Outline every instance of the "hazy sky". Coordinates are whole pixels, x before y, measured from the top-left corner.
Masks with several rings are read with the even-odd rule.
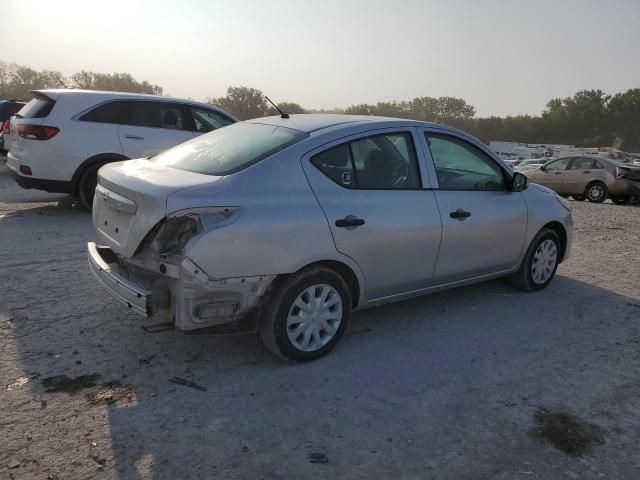
[[[126,72],[164,87],[166,93],[200,100],[224,94],[228,85],[257,87],[276,101],[295,101],[308,108],[327,108],[380,101],[409,99],[419,96],[456,96],[465,98],[482,116],[541,112],[549,98],[571,95],[580,89],[599,88],[612,93],[640,86],[640,0],[458,0],[341,0],[259,0],[83,1],[57,1],[0,0],[1,24],[0,59],[42,69],[57,69],[67,76],[82,69],[104,72]]]

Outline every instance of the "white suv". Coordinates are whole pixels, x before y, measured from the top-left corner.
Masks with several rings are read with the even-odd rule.
[[[207,132],[237,122],[233,116],[211,105],[176,98],[139,94],[61,89],[32,91],[34,98],[10,120],[11,147],[7,157],[8,170],[21,187],[78,195],[86,208],[91,208],[98,170],[105,163],[135,158],[148,157]]]

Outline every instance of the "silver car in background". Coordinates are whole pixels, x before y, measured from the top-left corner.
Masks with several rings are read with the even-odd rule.
[[[183,331],[229,328],[258,331],[271,351],[289,361],[312,361],[332,349],[347,327],[351,311],[498,277],[509,277],[518,288],[530,291],[541,290],[550,283],[559,263],[567,258],[572,240],[572,219],[568,203],[546,187],[528,184],[525,176],[513,172],[482,143],[463,132],[436,124],[385,118],[332,115],[293,115],[240,122],[189,141],[151,158],[115,163],[100,168],[93,206],[93,220],[100,244],[88,243],[89,263],[96,278],[113,296],[143,315],[165,318]]]

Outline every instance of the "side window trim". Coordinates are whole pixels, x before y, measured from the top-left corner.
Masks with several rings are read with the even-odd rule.
[[[465,142],[478,149],[499,167],[502,172],[506,187],[510,184],[513,174],[510,170],[503,165],[501,161],[497,159],[498,155],[483,144],[478,143],[472,139],[445,128],[440,129],[431,127],[423,127],[419,129],[420,133],[419,138],[423,147],[425,157],[427,164],[427,169],[431,182],[431,189],[440,189],[437,173],[429,144],[426,137],[430,134],[434,134],[452,137],[461,141]]]
[[[302,160],[308,161],[310,165],[328,179],[334,184],[346,190],[373,191],[412,191],[429,189],[425,184],[425,174],[422,161],[423,157],[420,145],[420,137],[419,133],[415,127],[390,127],[366,131],[344,137],[315,148],[302,156]],[[418,188],[360,188],[357,183],[357,170],[355,164],[353,152],[351,144],[357,141],[377,136],[390,135],[396,134],[408,134],[413,147],[417,167],[418,179]],[[312,162],[313,158],[322,153],[343,145],[347,145],[350,158],[351,167],[356,185],[353,187],[347,187],[336,182]]]

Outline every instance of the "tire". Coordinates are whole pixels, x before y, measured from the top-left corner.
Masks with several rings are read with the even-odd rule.
[[[582,201],[586,200],[586,196],[584,195],[572,195],[573,200],[578,201]]]
[[[510,281],[519,289],[525,291],[538,291],[547,287],[554,277],[558,266],[560,257],[561,245],[558,235],[553,231],[549,229],[542,229],[536,236],[530,245],[527,251],[520,267],[516,273],[509,277]],[[555,248],[555,257],[553,266],[546,264],[550,268],[544,269],[545,275],[541,277],[534,277],[534,273],[540,270],[534,270],[534,261],[537,264],[551,258],[546,254],[551,253],[547,248],[550,240]],[[538,268],[544,267],[544,262]]]
[[[588,201],[592,203],[602,203],[607,199],[608,195],[608,190],[605,184],[601,182],[592,182],[587,185],[585,191],[585,195]]]
[[[615,205],[626,205],[630,204],[631,200],[631,197],[627,196],[622,196],[624,197],[611,197],[611,199]]]
[[[333,270],[323,267],[311,267],[280,279],[260,318],[259,333],[267,348],[278,357],[291,362],[307,362],[318,358],[329,352],[337,343],[347,327],[350,317],[352,304],[349,289],[344,279]],[[321,298],[325,295],[329,300],[325,302],[338,301],[325,309],[314,303],[312,297]],[[323,322],[316,317],[322,312],[335,316]],[[311,313],[307,313],[296,305],[306,305]],[[335,328],[332,330],[326,329],[324,325]],[[307,349],[303,346],[307,338]]]
[[[92,210],[93,199],[97,183],[97,173],[100,168],[108,162],[91,165],[81,176],[78,184],[78,195],[83,206],[88,210]]]

